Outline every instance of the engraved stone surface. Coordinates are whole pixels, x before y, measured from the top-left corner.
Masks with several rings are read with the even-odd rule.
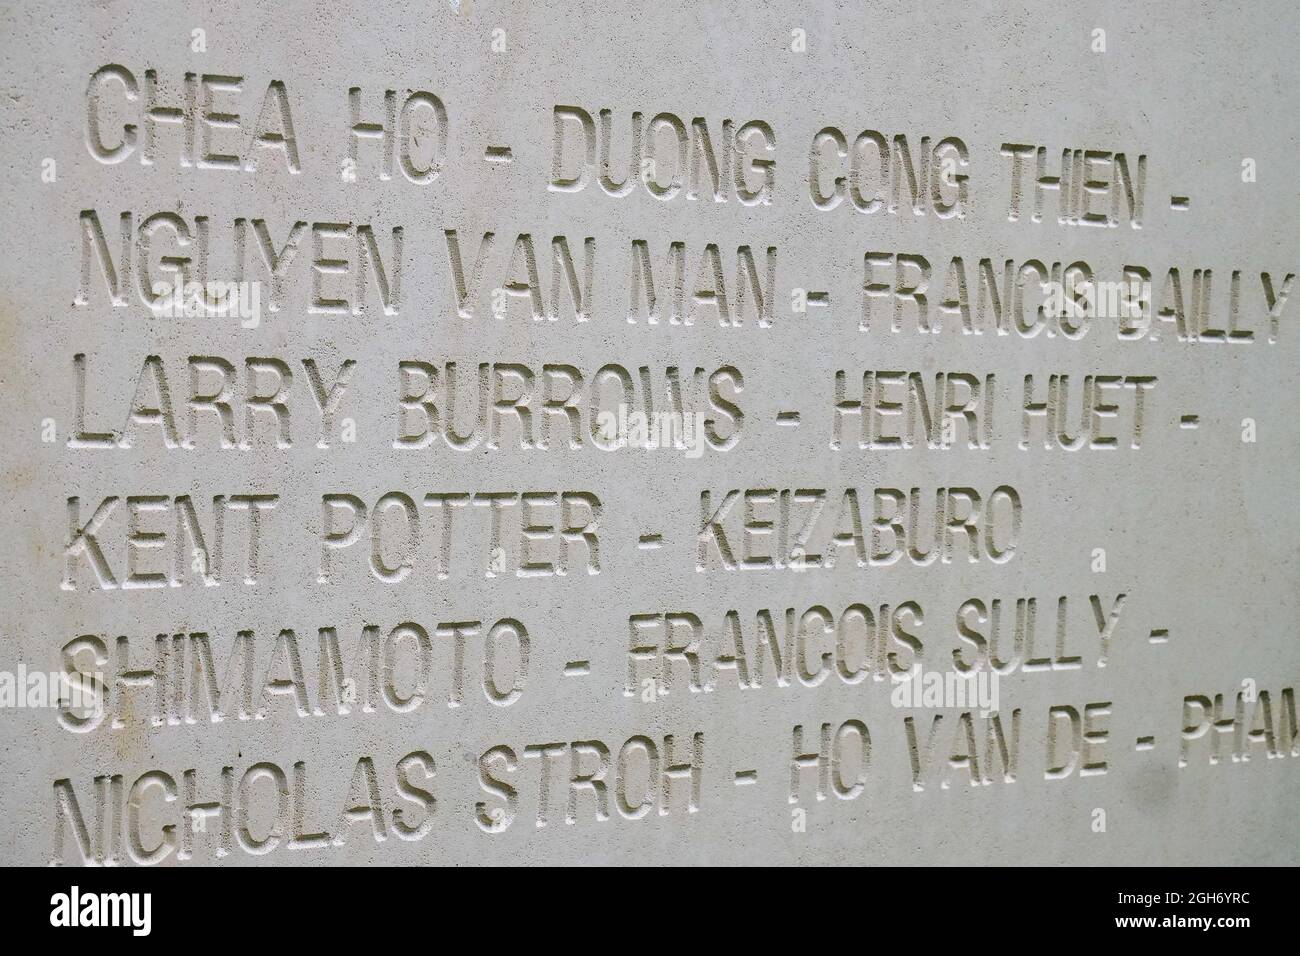
[[[5,253],[0,258],[0,596],[0,859],[24,864],[919,863],[1300,863],[1296,686],[1300,675],[1300,305],[1296,8],[1290,4],[851,4],[125,2],[67,5],[19,0],[1,11]]]

